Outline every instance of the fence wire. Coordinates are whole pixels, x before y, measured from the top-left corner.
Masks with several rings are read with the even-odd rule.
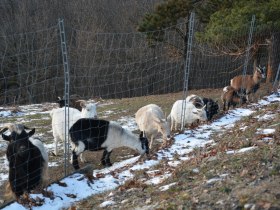
[[[160,31],[156,31],[158,41],[147,40],[148,33],[102,33],[80,30],[66,25],[63,34],[57,24],[46,29],[0,37],[0,82],[1,88],[0,95],[1,109],[5,110],[10,108],[17,109],[24,109],[23,105],[47,103],[52,108],[57,108],[56,100],[58,96],[64,97],[67,105],[72,95],[76,95],[82,99],[98,99],[129,98],[139,96],[157,95],[168,93],[178,93],[186,90],[201,89],[221,89],[229,84],[231,78],[242,73],[246,56],[244,49],[238,48],[237,43],[246,46],[250,24],[242,31],[233,33],[225,46],[217,46],[212,43],[201,43],[195,37],[200,28],[195,24],[193,30],[194,34],[187,75],[188,79],[186,84],[185,71],[187,46],[186,39],[189,21],[185,20],[175,25]],[[248,73],[252,75],[255,57],[263,65],[267,65],[268,58],[266,34],[253,34],[254,39],[258,41],[260,48],[257,54],[250,53],[247,57]],[[48,125],[42,125],[30,117],[28,122],[32,127],[41,126],[39,130],[40,134],[47,137],[46,143],[51,150],[53,141],[51,130],[51,120],[48,115]],[[273,55],[277,56],[280,48],[280,33],[271,34],[276,39],[272,47]],[[272,68],[276,67],[272,80],[278,81],[276,71],[279,62],[271,63]],[[1,148],[2,155],[1,164],[4,164],[4,155],[5,147]],[[7,120],[5,116],[1,116],[0,122],[2,126]],[[1,166],[0,173],[7,173],[7,168]],[[17,116],[15,114],[10,121],[16,121]],[[68,155],[63,164],[68,164]],[[61,34],[66,36],[61,40]],[[69,63],[65,67],[65,61]],[[67,133],[68,128],[63,132]],[[253,45],[248,47],[252,49]],[[67,175],[67,166],[65,170]]]

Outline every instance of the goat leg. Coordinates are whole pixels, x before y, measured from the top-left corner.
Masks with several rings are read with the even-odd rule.
[[[107,167],[112,166],[111,162],[110,161],[110,156],[111,152],[109,152],[106,150],[104,150],[103,155],[101,161],[102,165]]]
[[[78,157],[75,151],[72,151],[72,164],[75,170],[78,170],[80,168],[79,165],[78,161]]]

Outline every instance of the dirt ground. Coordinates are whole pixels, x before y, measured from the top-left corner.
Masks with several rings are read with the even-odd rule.
[[[141,107],[150,103],[154,103],[162,107],[167,116],[173,104],[176,100],[183,98],[183,92],[178,93],[173,93],[161,95],[148,96],[125,99],[115,99],[103,101],[100,103],[113,102],[109,105],[99,107],[97,111],[101,116],[108,110],[113,110],[114,112],[109,115],[104,114],[104,118],[111,120],[115,120],[125,116],[129,116],[133,117],[135,112]],[[150,205],[151,209],[177,209],[180,203],[184,203],[183,201],[193,195],[202,194],[198,197],[204,196],[205,202],[213,202],[207,201],[207,197],[210,198],[209,186],[202,189],[199,185],[192,182],[192,184],[186,184],[189,186],[179,193],[181,186],[176,187],[176,194],[179,194],[182,201],[178,203],[174,201],[174,206],[167,204],[169,200],[167,195],[156,195],[155,199],[160,198],[164,202],[159,204],[154,207]],[[57,181],[64,177],[65,168],[63,155],[59,156],[54,156],[50,150],[49,155],[50,162],[58,161],[60,165],[49,168],[50,177],[49,184]],[[199,163],[199,166],[192,162],[188,163],[176,172],[182,177],[175,177],[180,182],[188,182],[189,179],[196,179],[192,176],[199,176],[192,174],[191,178],[187,174],[191,173],[190,168],[198,167],[203,171],[203,166],[211,164],[214,167],[217,160],[210,162],[206,162],[204,160]],[[194,90],[188,91],[188,95],[193,94],[199,95],[199,96],[211,98],[218,101],[222,108],[222,104],[220,98],[223,89],[204,89],[202,90]],[[85,153],[86,163],[80,163],[80,166],[83,167],[90,163],[96,170],[104,167],[100,165],[100,160],[102,155],[102,151]],[[111,157],[111,161],[112,163],[120,161],[136,155],[136,152],[127,148],[120,148],[113,151]],[[44,140],[45,138],[47,143],[51,143],[52,141],[51,125],[51,121],[42,119],[45,122],[41,122],[42,128],[35,128],[40,132],[45,132]],[[149,195],[153,199],[155,192],[151,192],[144,196],[141,190],[146,193],[146,190],[140,189],[136,189],[135,195],[131,196],[131,200],[135,198],[135,196],[141,198],[148,199]],[[120,206],[116,209],[132,209],[143,208],[139,203],[137,206],[137,202],[143,202],[143,200],[136,199],[135,205],[131,208],[124,204],[123,208]],[[85,204],[81,203],[77,209],[83,209],[95,206],[95,203],[90,203],[85,201]],[[258,98],[268,93],[267,87],[263,86],[255,98]],[[116,189],[116,194],[122,198],[128,196],[129,192],[124,192]],[[267,183],[267,185],[279,184],[279,176],[277,179]],[[74,172],[73,168],[70,163],[66,173],[70,173]],[[97,202],[101,200],[102,195],[98,195],[93,199]],[[160,147],[160,143],[155,143],[153,150],[155,151]],[[0,197],[3,198],[4,192],[4,188],[0,187]],[[223,111],[221,109],[220,112],[214,119],[223,115]],[[227,188],[225,187],[219,190],[226,192]],[[0,153],[1,156],[5,154],[5,150]],[[195,204],[196,200],[192,200],[191,203]],[[234,189],[240,193],[242,190]],[[189,208],[192,208],[192,206],[185,205]],[[201,205],[201,210],[205,205]],[[227,159],[222,159],[223,161],[227,161]],[[208,203],[204,209],[207,209]],[[4,204],[9,201],[5,200]],[[252,189],[253,193],[256,189]],[[136,130],[135,133],[140,132]],[[275,191],[277,189],[270,189]],[[147,202],[145,199],[143,203]]]

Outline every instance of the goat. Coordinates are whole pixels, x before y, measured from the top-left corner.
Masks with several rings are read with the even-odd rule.
[[[232,87],[231,86],[227,86],[223,88],[223,93],[222,91],[221,99],[223,103],[223,109],[224,111],[229,110],[230,106],[234,106],[232,107],[235,108],[237,104],[242,104],[246,103],[247,100],[245,96],[242,96],[238,94],[236,90]]]
[[[205,111],[206,109],[207,120],[210,121],[213,117],[216,113],[217,115],[219,111],[219,106],[218,101],[214,101],[214,100],[210,98],[205,98],[204,96],[203,101],[206,106],[206,107]]]
[[[178,100],[173,104],[170,115],[168,117],[168,121],[171,121],[171,130],[178,130],[178,126],[181,124],[181,120],[183,113],[182,107],[184,102],[185,104],[185,109],[184,111],[185,115],[184,122],[184,126],[191,124],[197,120],[206,121],[207,119],[205,108],[205,104],[202,108],[196,108],[193,103],[189,102],[186,102],[186,100]]]
[[[81,103],[79,102],[83,101],[79,95],[73,94],[75,95],[71,95],[69,98],[69,107],[75,108],[79,110],[80,111],[82,111]],[[56,102],[58,103],[59,107],[60,108],[64,107],[66,102],[65,98],[57,97],[57,101]]]
[[[35,132],[35,128],[27,133],[25,129],[30,129],[20,124],[13,124],[10,123],[3,126],[5,127],[0,131],[4,140],[9,141],[7,149],[6,154],[9,164],[9,182],[7,186],[7,191],[6,195],[9,199],[13,195],[19,198],[23,193],[27,192],[27,193],[38,186],[43,186],[47,183],[48,177],[48,154],[44,146],[40,140],[35,138],[30,138]],[[10,131],[10,136],[3,133],[8,130]]]
[[[195,106],[197,108],[201,108],[205,105],[202,97],[192,94],[193,95],[191,95],[186,98],[186,102],[192,102]]]
[[[193,94],[189,96],[186,99],[187,102],[192,102],[195,106],[197,108],[201,108],[205,105],[206,105],[205,112],[206,110],[207,120],[210,121],[213,117],[214,115],[218,113],[219,107],[217,100],[215,103],[211,98],[209,98],[201,97]]]
[[[239,75],[232,78],[230,82],[230,86],[234,88],[240,95],[243,94],[247,95],[246,96],[247,101],[249,101],[249,94],[251,94],[252,92],[253,96],[258,89],[259,89],[261,80],[263,78],[265,78],[265,67],[258,66],[260,67],[256,67],[256,69],[253,74],[254,75]],[[243,83],[244,81],[244,85]]]
[[[121,147],[128,147],[137,150],[140,154],[149,153],[148,141],[146,137],[145,138],[142,131],[139,138],[130,131],[123,128],[115,122],[98,119],[85,118],[81,118],[71,126],[70,130],[69,130],[72,147],[72,163],[75,170],[79,169],[78,158],[77,158],[79,154],[86,150],[93,151],[104,150],[103,155],[101,161],[102,165],[107,166],[111,166],[110,155],[113,149]]]
[[[58,155],[58,146],[57,148],[58,141],[60,141],[64,142],[66,136],[67,139],[68,137],[68,131],[67,131],[65,136],[65,127],[67,127],[67,123],[69,120],[69,129],[78,119],[83,118],[97,118],[97,110],[96,110],[98,103],[88,103],[85,101],[80,101],[80,106],[82,107],[82,111],[81,112],[78,110],[74,108],[69,107],[69,111],[68,113],[68,109],[62,108],[53,109],[50,113],[50,115],[52,119],[52,128],[54,140],[54,155]],[[85,160],[81,154],[81,159],[84,163]],[[65,119],[65,109],[66,111],[66,122]],[[69,118],[68,120],[68,116],[69,114]],[[65,153],[65,149],[64,147],[64,151]]]
[[[161,134],[163,137],[163,145],[166,145],[168,139],[169,141],[170,137],[170,126],[166,120],[163,112],[161,108],[157,105],[153,104],[149,104],[141,108],[136,112],[135,117],[136,122],[139,128],[150,141],[150,149],[152,148],[153,140],[153,139],[157,137],[158,134]]]

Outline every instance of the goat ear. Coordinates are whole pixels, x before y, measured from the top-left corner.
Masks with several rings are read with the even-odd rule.
[[[161,119],[159,119],[153,116],[153,120],[157,122],[158,123],[162,122],[161,121]]]
[[[10,135],[6,135],[2,133],[2,136],[3,140],[9,141],[10,143],[11,139],[11,136]]]
[[[158,118],[153,115],[151,115],[151,119],[154,121],[159,123],[160,122]]]
[[[30,130],[30,128],[29,128],[25,126],[24,125],[24,129]]]
[[[193,114],[198,114],[198,112],[196,111],[192,111]]]
[[[35,128],[33,128],[28,134],[28,135],[30,138],[33,134],[34,136],[35,130]]]

